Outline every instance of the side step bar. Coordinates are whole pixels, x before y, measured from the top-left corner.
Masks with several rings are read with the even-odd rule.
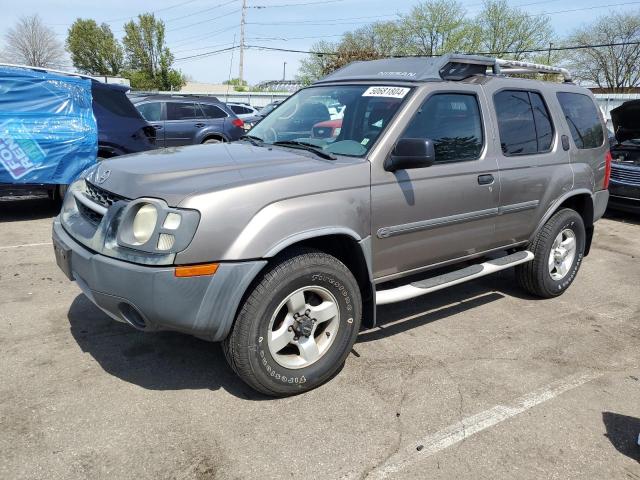
[[[529,251],[521,251],[515,253],[479,264],[469,266],[462,269],[445,274],[412,283],[395,288],[376,292],[376,305],[381,305],[399,302],[433,292],[468,281],[487,275],[524,263],[528,262],[534,259],[533,253]]]

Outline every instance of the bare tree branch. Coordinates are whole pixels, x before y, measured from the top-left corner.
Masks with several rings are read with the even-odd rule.
[[[5,35],[6,47],[2,56],[11,63],[22,64],[39,67],[59,67],[65,57],[62,44],[56,37],[54,31],[45,25],[37,14],[29,17],[22,17],[14,27],[9,29]]]

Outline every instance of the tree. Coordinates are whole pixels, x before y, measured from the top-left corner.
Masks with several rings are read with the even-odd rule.
[[[626,43],[626,45],[599,47],[592,47],[574,50],[569,53],[568,65],[573,71],[577,78],[594,84],[601,88],[608,88],[615,92],[623,93],[632,87],[640,87],[640,45],[636,42],[640,42],[640,11],[633,14],[625,13],[613,13],[602,17],[591,24],[575,30],[569,37],[567,41],[570,45],[578,45],[585,46],[599,44]],[[635,45],[629,44],[636,41]]]
[[[98,75],[119,75],[123,67],[123,50],[107,24],[98,25],[93,19],[77,19],[69,29],[66,44],[67,49],[70,53],[73,65],[82,72]]]
[[[311,51],[316,52],[311,54],[305,58],[301,60],[297,75],[297,79],[306,86],[321,78],[331,71],[328,66],[331,55],[323,55],[322,52],[334,52],[337,48],[337,44],[335,43],[324,41],[317,41],[311,47]]]
[[[7,45],[3,54],[7,61],[18,64],[24,64],[37,67],[59,67],[64,60],[64,52],[62,44],[57,38],[53,30],[46,26],[37,14],[20,19],[15,27],[9,29],[5,35]]]
[[[148,13],[139,15],[137,23],[132,20],[124,25],[125,35],[123,39],[124,50],[126,58],[129,77],[133,88],[153,90],[153,89],[168,90],[178,89],[185,84],[184,76],[178,71],[170,67],[175,59],[165,44],[165,27],[163,21],[155,18],[153,14]]]
[[[477,26],[466,18],[466,12],[461,3],[442,0],[425,1],[414,6],[409,14],[402,17],[398,31],[406,37],[407,49],[409,54],[431,56],[454,52],[474,51],[478,48],[479,40]]]
[[[540,15],[531,15],[515,7],[510,7],[505,0],[487,0],[483,9],[476,19],[475,23],[479,37],[479,49],[492,55],[519,60],[533,57],[525,51],[546,48],[554,41],[554,34],[549,17]]]

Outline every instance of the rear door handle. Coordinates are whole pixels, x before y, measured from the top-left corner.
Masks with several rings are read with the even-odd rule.
[[[205,126],[205,124],[203,123],[196,123],[194,126],[198,128],[201,128]]]
[[[477,180],[479,185],[489,185],[494,183],[494,176],[491,174],[482,174],[484,175],[479,175]]]

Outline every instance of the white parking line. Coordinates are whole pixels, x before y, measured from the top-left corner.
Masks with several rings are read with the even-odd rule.
[[[580,386],[600,376],[598,373],[585,373],[574,375],[554,382],[519,398],[509,405],[498,405],[490,409],[464,419],[433,434],[411,443],[391,457],[384,463],[369,473],[367,479],[382,479],[387,478],[415,463],[449,447],[473,435],[526,411],[563,393]],[[422,448],[418,449],[421,444]]]
[[[21,248],[26,247],[47,246],[53,245],[52,244],[52,242],[46,242],[44,243],[39,243],[25,244],[6,246],[0,246],[0,250],[13,249]]]

